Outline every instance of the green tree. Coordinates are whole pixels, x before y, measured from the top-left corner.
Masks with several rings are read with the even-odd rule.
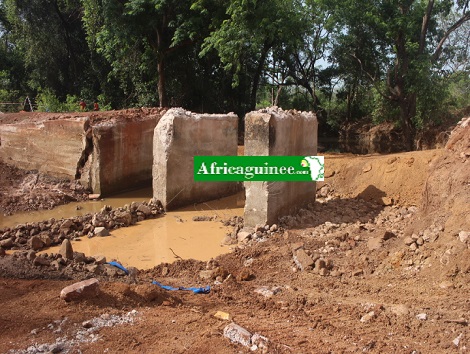
[[[440,59],[447,41],[453,32],[469,20],[468,1],[432,0],[382,0],[376,1],[360,0],[350,1],[338,0],[330,2],[337,26],[335,47],[334,51],[343,57],[343,65],[356,66],[356,71],[347,70],[368,78],[382,98],[388,101],[399,109],[400,121],[406,145],[410,151],[413,147],[413,140],[416,125],[421,121],[418,102],[437,101],[434,96],[431,100],[429,96],[434,94],[433,87],[439,80],[438,70],[445,64]],[[443,28],[438,19],[450,15],[452,8],[460,10],[460,16],[451,24]]]
[[[20,102],[20,92],[22,88],[24,73],[24,62],[22,57],[15,47],[11,40],[12,34],[12,26],[7,18],[5,5],[0,1],[0,102],[5,102],[9,103]],[[18,106],[7,104],[0,106],[0,110],[5,111],[16,111],[19,105]]]
[[[195,12],[190,10],[192,2],[188,0],[179,1],[173,0],[130,0],[126,1],[114,0],[105,1],[99,0],[83,0],[84,8],[84,20],[90,46],[95,49],[105,57],[111,65],[113,75],[125,86],[127,80],[137,91],[128,93],[140,95],[151,94],[150,89],[155,81],[158,94],[158,105],[163,106],[169,106],[167,70],[173,54],[186,47],[192,45],[200,24]]]
[[[89,53],[81,20],[82,9],[80,0],[52,0],[48,1],[32,0],[4,0],[4,4],[6,16],[11,26],[10,40],[14,47],[14,51],[20,54],[24,61],[27,76],[24,78],[30,90],[35,91],[42,87],[52,89],[54,93],[65,99],[66,93],[74,93],[79,94],[82,88],[86,83],[89,64]]]
[[[226,72],[233,76],[233,86],[242,86],[246,84],[244,80],[248,81],[249,93],[247,109],[255,109],[259,86],[268,66],[268,62],[275,52],[289,43],[299,42],[300,38],[298,30],[300,23],[299,13],[301,1],[287,1],[277,0],[273,1],[261,0],[234,0],[225,2],[226,11],[223,17],[212,23],[211,34],[204,40],[202,55],[206,55],[214,49],[218,54]],[[206,10],[211,2],[207,0],[199,0],[193,7]]]

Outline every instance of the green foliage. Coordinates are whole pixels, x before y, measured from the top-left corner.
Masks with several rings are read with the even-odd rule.
[[[63,112],[73,112],[79,110],[79,97],[75,95],[67,95],[66,98],[65,102],[61,104],[60,110]]]
[[[51,89],[47,88],[42,90],[40,89],[38,94],[36,97],[37,110],[44,112],[62,112],[62,104],[52,91]]]
[[[85,73],[89,67],[89,54],[81,21],[81,0],[53,1],[46,2],[39,0],[19,1],[13,0],[5,0],[6,17],[12,28],[10,39],[14,43],[14,47],[23,57],[27,76],[26,83],[30,89],[35,90],[41,87],[48,87],[57,95],[65,99],[66,94],[77,94],[84,84]]]
[[[434,0],[427,25],[423,27],[423,19],[430,2],[426,0],[286,0],[60,0],[52,1],[30,0],[0,0],[0,101],[21,102],[26,96],[36,97],[40,110],[59,111],[79,110],[78,101],[83,98],[92,110],[92,102],[97,99],[101,109],[164,105],[169,106],[183,106],[194,111],[215,112],[233,111],[241,116],[253,109],[271,105],[277,98],[277,104],[285,109],[314,110],[319,114],[320,130],[338,129],[343,125],[366,117],[377,123],[385,121],[394,122],[410,132],[438,122],[449,113],[470,106],[470,53],[467,39],[470,28],[470,15],[464,1]],[[453,29],[441,51],[436,51],[438,43],[449,28]]]
[[[112,109],[112,108],[111,104],[107,101],[105,95],[103,94],[99,94],[97,98],[97,102],[101,111],[107,111]]]
[[[448,103],[451,109],[457,109],[466,108],[470,106],[470,75],[465,71],[457,71],[448,77],[447,81],[449,94],[448,97]]]
[[[18,93],[18,91],[14,91],[10,89],[11,87],[11,81],[9,76],[9,72],[5,70],[1,70],[3,71],[0,71],[0,102],[13,102],[17,101]],[[8,111],[3,107],[2,107],[1,111]]]
[[[333,54],[337,61],[339,71],[343,73],[345,85],[355,88],[367,81],[376,90],[380,97],[375,96],[373,114],[375,121],[387,119],[399,120],[408,148],[412,148],[413,132],[434,120],[442,113],[442,103],[446,96],[445,80],[439,70],[445,63],[437,61],[441,50],[437,45],[447,30],[454,31],[463,23],[470,20],[470,14],[464,5],[462,23],[455,22],[456,26],[450,24],[442,27],[438,19],[449,15],[453,4],[446,0],[429,2],[414,0],[405,2],[398,0],[383,0],[372,2],[365,0],[350,2],[339,0],[332,0],[330,4],[335,9],[334,16],[338,26],[334,38]]]
[[[168,92],[168,87],[172,87],[174,78],[167,76],[167,66],[170,65],[169,56],[186,46],[192,45],[192,41],[197,35],[200,22],[194,17],[195,13],[190,10],[192,2],[188,0],[181,1],[171,0],[129,0],[124,2],[116,0],[102,2],[98,0],[84,0],[84,23],[87,33],[87,38],[90,46],[103,56],[111,68],[108,75],[108,80],[116,80],[125,98],[124,106],[143,105],[168,105],[168,96],[174,96],[176,92]]]
[[[37,110],[43,112],[74,112],[79,111],[80,107],[79,104],[80,100],[78,96],[72,95],[67,95],[65,101],[61,102],[59,99],[50,89],[46,88],[47,89],[39,89],[39,93],[36,97]]]

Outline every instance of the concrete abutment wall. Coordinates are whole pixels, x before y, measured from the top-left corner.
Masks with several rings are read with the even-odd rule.
[[[315,114],[309,112],[285,111],[275,108],[271,108],[249,113],[245,118],[245,156],[311,156],[316,155],[318,142],[318,124]],[[293,214],[303,207],[315,201],[316,189],[316,182],[253,182],[245,182],[246,197],[244,221],[246,227],[254,227],[258,225],[263,225],[277,223],[280,217]]]
[[[4,124],[0,125],[0,138],[2,142],[0,146],[0,159],[6,163],[27,170],[37,170],[44,173],[61,178],[70,179],[74,179],[77,173],[77,164],[81,157],[84,147],[86,132],[89,126],[89,120],[86,116],[85,117],[70,118],[50,120],[30,121],[23,121],[19,123],[11,124]]]
[[[15,117],[8,122],[0,121],[0,160],[27,170],[35,169],[56,177],[79,180],[96,194],[107,195],[138,187],[153,180],[153,196],[161,201],[168,210],[233,194],[240,190],[240,182],[194,182],[193,157],[197,155],[237,156],[237,137],[238,117],[234,114],[195,114],[179,108],[169,110],[162,118],[163,110],[131,110],[124,112],[105,112],[106,117],[91,115],[62,116],[42,114],[40,118],[19,120]],[[273,156],[292,155],[309,156],[317,154],[317,121],[314,114],[270,108],[248,114],[245,119],[245,155]],[[315,182],[245,182],[246,195],[245,216],[245,225],[251,227],[261,224],[277,223],[280,217],[294,213],[300,208],[315,200]]]
[[[171,210],[183,206],[215,199],[236,193],[240,186],[235,182],[194,182],[194,156],[209,156],[213,155],[228,156],[237,156],[238,117],[234,114],[196,114],[177,108],[168,111],[161,119],[155,128],[153,150],[154,155],[153,166],[153,197],[161,201],[166,210]]]
[[[8,123],[0,122],[0,160],[8,164],[27,170],[37,170],[49,175],[70,180],[77,179],[94,193],[102,195],[108,195],[139,187],[152,181],[153,143],[153,133],[162,113],[158,110],[153,111],[129,110],[124,114],[118,111],[105,112],[105,118],[97,114],[80,116],[61,117],[51,113],[41,113],[40,118],[32,114],[22,120],[13,118]]]
[[[153,133],[158,120],[154,118],[136,121],[120,121],[113,124],[104,123],[94,126],[92,134],[93,148],[90,162],[84,170],[92,190],[96,193],[107,195],[135,188],[150,183],[152,179],[153,143]]]

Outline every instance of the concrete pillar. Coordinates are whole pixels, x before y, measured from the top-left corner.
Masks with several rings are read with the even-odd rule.
[[[245,156],[311,156],[317,154],[318,131],[318,123],[315,114],[310,112],[284,111],[278,108],[274,107],[247,114],[245,118]],[[280,217],[293,214],[306,205],[315,201],[316,187],[316,182],[245,182],[246,198],[244,217],[245,227],[254,227],[259,224],[263,225],[277,223]]]
[[[194,156],[215,155],[226,156],[237,155],[237,137],[238,117],[233,113],[225,115],[217,114],[195,114],[179,108],[171,109],[161,118],[154,131],[153,155],[153,197],[161,201],[167,211],[183,206],[215,199],[233,194],[237,191],[238,186],[236,182],[194,182]]]

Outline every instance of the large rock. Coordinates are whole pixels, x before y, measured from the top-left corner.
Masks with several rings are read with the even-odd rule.
[[[98,296],[100,292],[99,283],[98,279],[93,278],[91,279],[85,280],[71,285],[66,287],[62,290],[60,294],[60,298],[68,302],[75,300],[79,300],[91,298]]]
[[[242,327],[232,322],[224,328],[223,333],[226,338],[230,339],[231,342],[240,344],[246,347],[250,347],[251,345],[251,339],[252,335],[249,331]]]
[[[6,238],[8,239],[1,240],[0,243],[0,247],[2,247],[6,249],[8,249],[12,247],[14,245],[13,238]]]
[[[63,258],[66,259],[72,260],[73,258],[73,248],[70,241],[68,239],[64,239],[59,250],[59,254],[62,255]]]
[[[110,234],[109,230],[104,227],[96,227],[94,230],[94,234],[97,236],[103,236],[101,237],[107,236],[111,235]]]
[[[113,219],[115,222],[119,224],[123,224],[124,226],[128,226],[131,224],[132,220],[132,216],[131,212],[127,211],[115,211]]]
[[[310,269],[314,264],[314,262],[312,258],[308,255],[304,249],[300,248],[293,252],[293,258],[295,263],[299,268],[302,271]]]
[[[41,249],[44,245],[44,244],[40,237],[38,236],[32,236],[28,241],[28,245],[31,249],[36,251],[37,250]]]

